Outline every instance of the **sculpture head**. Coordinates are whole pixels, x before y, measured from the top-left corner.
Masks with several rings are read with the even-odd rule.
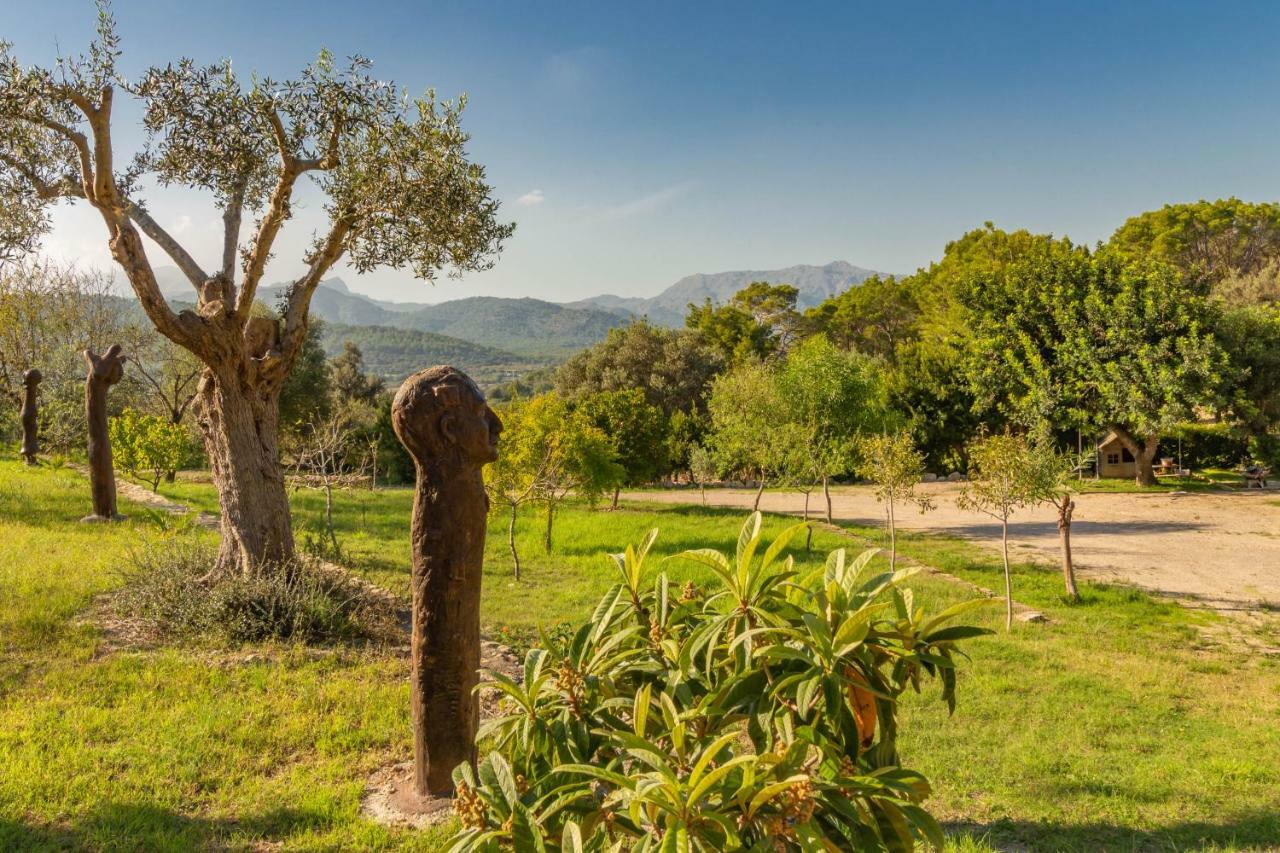
[[[416,461],[447,460],[478,466],[496,461],[501,422],[486,403],[483,394],[469,377],[452,367],[438,366],[421,371],[405,380],[392,403],[393,427],[400,440]]]
[[[89,350],[85,350],[83,354],[90,371],[90,376],[102,381],[107,385],[114,385],[123,378],[123,364],[128,358],[121,354],[122,350],[121,345],[113,344],[100,356],[96,355]]]
[[[35,368],[27,369],[23,374],[24,385],[28,388],[33,388],[39,384],[42,380],[42,374],[40,370]]]

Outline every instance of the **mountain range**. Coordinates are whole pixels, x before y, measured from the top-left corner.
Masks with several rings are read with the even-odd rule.
[[[566,303],[529,298],[469,297],[435,304],[390,302],[352,291],[341,278],[326,279],[312,298],[312,313],[330,325],[324,341],[327,351],[340,351],[343,340],[352,340],[361,347],[372,370],[390,380],[399,380],[422,364],[453,360],[461,369],[478,369],[495,376],[514,375],[559,360],[604,338],[610,329],[642,316],[659,325],[681,328],[689,303],[725,303],[750,282],[790,283],[799,289],[798,308],[809,308],[876,273],[840,260],[823,266],[799,265],[777,270],[748,270],[686,276],[653,297],[626,297],[607,294]],[[163,294],[172,301],[191,301],[192,288],[176,267],[158,267],[155,272]],[[260,288],[259,297],[267,305],[276,305],[288,285],[282,283]]]

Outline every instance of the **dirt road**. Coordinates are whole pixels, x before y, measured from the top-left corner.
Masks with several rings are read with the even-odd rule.
[[[1144,494],[1086,494],[1078,497],[1072,540],[1078,574],[1085,578],[1121,580],[1170,596],[1200,602],[1219,610],[1254,609],[1261,603],[1280,606],[1280,490],[1253,490],[1228,493]],[[960,486],[949,482],[921,486],[934,500],[937,509],[923,516],[910,509],[899,511],[899,528],[957,534],[999,549],[999,522],[958,508],[954,502]],[[1051,506],[1020,511],[1011,521],[1010,534],[1016,553],[1032,553],[1056,565],[1060,554],[1055,512]],[[834,517],[838,520],[869,525],[883,524],[884,511],[868,487],[840,487],[832,491]],[[804,496],[789,493],[766,493],[761,500],[761,510],[800,513]],[[727,489],[708,490],[708,501],[714,505],[751,508],[754,491]],[[675,490],[634,494],[633,499],[679,503],[698,502],[696,491]],[[810,506],[817,510],[822,498],[818,493]]]

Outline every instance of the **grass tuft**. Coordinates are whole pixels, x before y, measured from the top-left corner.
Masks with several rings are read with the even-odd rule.
[[[116,598],[119,613],[142,620],[159,635],[195,642],[240,645],[279,639],[313,645],[341,642],[393,641],[401,639],[394,615],[388,611],[385,600],[370,596],[366,589],[340,575],[322,570],[315,562],[300,558],[290,565],[246,577],[236,574],[205,580],[218,552],[211,543],[185,538],[165,538],[135,553],[125,574],[127,582]]]

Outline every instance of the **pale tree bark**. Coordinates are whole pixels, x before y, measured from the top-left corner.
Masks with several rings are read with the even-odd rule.
[[[516,528],[518,504],[512,503],[510,506],[510,514],[508,528],[508,542],[513,561],[513,572],[515,581],[519,581],[521,576],[521,566],[516,544]]]
[[[1067,595],[1071,601],[1078,602],[1080,597],[1074,573],[1070,536],[1072,520],[1075,504],[1069,495],[1064,495],[1054,502],[1058,510],[1058,520],[1057,524],[1060,536],[1062,555],[1062,566]]]
[[[754,498],[753,507],[753,512],[758,511],[761,499],[766,486],[766,479],[762,476],[759,482],[757,490]]]
[[[824,495],[826,507],[826,522],[833,525],[833,517],[832,500],[829,485],[829,477],[824,475],[822,481]]]
[[[544,545],[545,553],[551,554],[553,546],[553,525],[555,509],[555,503],[549,500],[546,505],[546,521],[544,535]]]
[[[1011,575],[1008,552],[1008,516],[1002,517],[1002,555],[1005,586],[1006,618],[1006,631],[1011,631],[1013,619],[1013,608]]]
[[[886,507],[890,539],[890,571],[896,571],[896,525],[894,501],[892,497],[886,498]]]

